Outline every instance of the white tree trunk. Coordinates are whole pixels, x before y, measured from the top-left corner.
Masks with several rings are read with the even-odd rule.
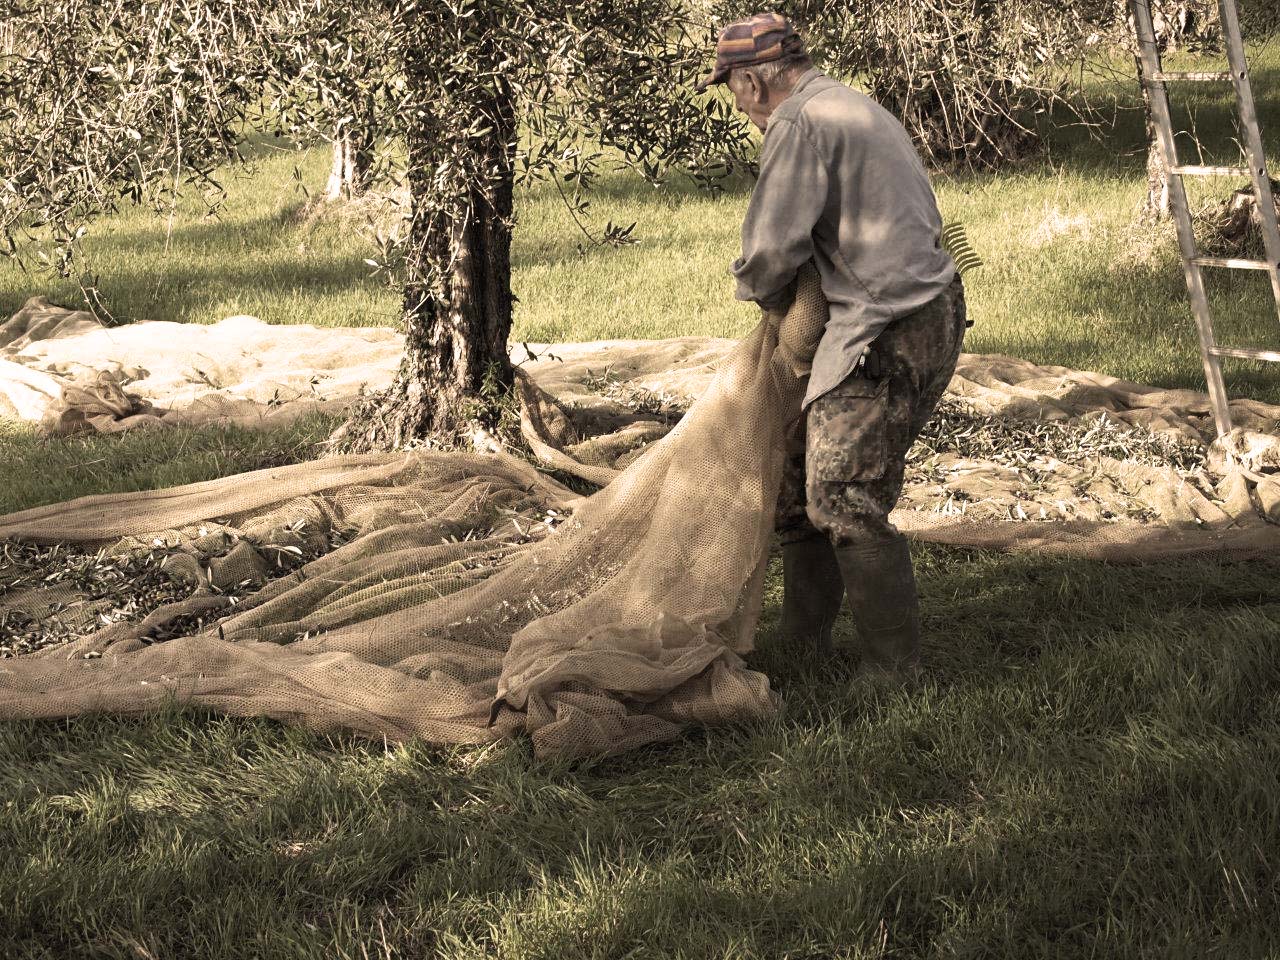
[[[335,201],[354,198],[363,194],[367,187],[370,169],[369,149],[365,138],[351,133],[348,127],[338,132],[333,141],[333,163],[323,196],[326,201]]]
[[[1144,219],[1149,222],[1164,222],[1172,216],[1169,193],[1169,173],[1159,147],[1153,121],[1148,117],[1147,193],[1143,213]]]

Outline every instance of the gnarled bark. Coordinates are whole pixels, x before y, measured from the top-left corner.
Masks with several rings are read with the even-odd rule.
[[[428,437],[445,443],[493,426],[496,396],[511,394],[513,375],[508,353],[513,304],[510,259],[513,220],[515,112],[513,99],[502,91],[483,109],[494,121],[478,157],[491,175],[473,185],[460,215],[442,224],[441,218],[422,215],[419,205],[427,194],[429,172],[423,145],[410,143],[409,180],[413,210],[409,249],[420,262],[411,265],[404,296],[405,352],[396,379],[386,391],[362,403],[345,429],[347,443],[355,449],[393,448]],[[444,283],[435,287],[421,279],[430,276],[429,263],[449,265]]]
[[[1172,215],[1169,191],[1169,169],[1159,145],[1157,128],[1151,111],[1150,92],[1144,85],[1142,91],[1144,104],[1147,153],[1146,173],[1147,177],[1147,191],[1140,217],[1142,223],[1160,223],[1168,220]],[[1142,76],[1140,64],[1138,76]]]

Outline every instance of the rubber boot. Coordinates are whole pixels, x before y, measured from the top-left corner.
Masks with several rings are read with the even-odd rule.
[[[902,683],[913,678],[920,672],[920,631],[918,597],[907,540],[899,534],[896,538],[881,540],[834,549],[842,576],[859,641],[860,664],[857,671],[858,675]]]
[[[833,546],[824,534],[783,546],[783,568],[784,594],[780,634],[783,642],[801,649],[811,649],[823,655],[832,651],[832,627],[841,607],[844,594],[844,584]]]

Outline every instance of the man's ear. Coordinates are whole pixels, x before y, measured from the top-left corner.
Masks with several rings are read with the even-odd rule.
[[[763,104],[767,102],[769,96],[767,87],[753,71],[743,70],[743,76],[747,88],[746,92],[750,101],[759,104]]]

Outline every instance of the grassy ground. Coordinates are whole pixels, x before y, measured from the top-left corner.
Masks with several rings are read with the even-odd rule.
[[[1274,957],[1280,793],[1280,675],[1274,655],[1280,600],[1276,565],[1176,565],[1121,571],[1101,565],[923,549],[917,554],[933,670],[927,687],[909,695],[869,696],[850,685],[845,667],[817,668],[766,641],[755,659],[781,689],[787,706],[778,720],[751,729],[710,731],[613,761],[571,767],[533,762],[522,744],[452,751],[416,744],[398,747],[313,736],[271,723],[185,715],[0,726],[0,787],[6,823],[0,834],[0,954],[7,957],[236,958],[281,957],[604,958],[1051,957]]]
[[[181,485],[252,470],[302,461],[321,455],[318,445],[342,421],[338,418],[312,414],[286,430],[260,431],[236,428],[135,431],[119,435],[94,434],[54,439],[41,438],[27,426],[0,419],[0,461],[4,466],[5,483],[0,486],[0,515],[37,505],[64,501],[90,493],[134,491]]]
[[[1280,563],[1183,563],[1134,568],[923,547],[915,551],[932,669],[922,690],[877,696],[851,686],[845,665],[820,666],[768,640],[781,597],[772,572],[757,662],[784,694],[777,720],[751,729],[709,731],[616,760],[572,766],[533,763],[524,744],[457,750],[318,737],[273,723],[193,715],[0,724],[0,956],[160,958],[443,958],[1258,957],[1278,955],[1280,824]],[[1141,192],[1137,123],[1129,116],[1105,145],[1065,137],[1054,159],[997,177],[941,179],[946,214],[964,221],[990,266],[974,278],[972,346],[1170,383],[1195,383],[1198,364],[1172,243],[1141,245],[1128,225]],[[94,248],[107,296],[128,315],[201,321],[247,311],[275,322],[390,323],[395,297],[363,279],[358,242],[338,225],[293,226],[292,155],[263,158],[253,178],[238,182],[220,222],[179,217],[166,255],[164,221],[137,214],[111,221]],[[633,249],[579,255],[564,213],[543,193],[527,196],[517,244],[518,336],[543,339],[742,332],[752,321],[723,278],[745,195],[650,194],[618,178],[597,202],[601,218],[640,220],[646,243]],[[46,442],[13,427],[0,434],[0,512],[93,492],[188,482],[308,456],[329,425],[316,419],[279,433],[199,431]],[[0,272],[0,310],[36,292],[69,293],[7,270]],[[1256,79],[1280,134],[1280,68]],[[1236,382],[1276,400],[1275,372]],[[1241,315],[1264,301],[1219,288]],[[323,157],[301,157],[309,181],[320,177]],[[1216,108],[1197,108],[1202,131]]]

